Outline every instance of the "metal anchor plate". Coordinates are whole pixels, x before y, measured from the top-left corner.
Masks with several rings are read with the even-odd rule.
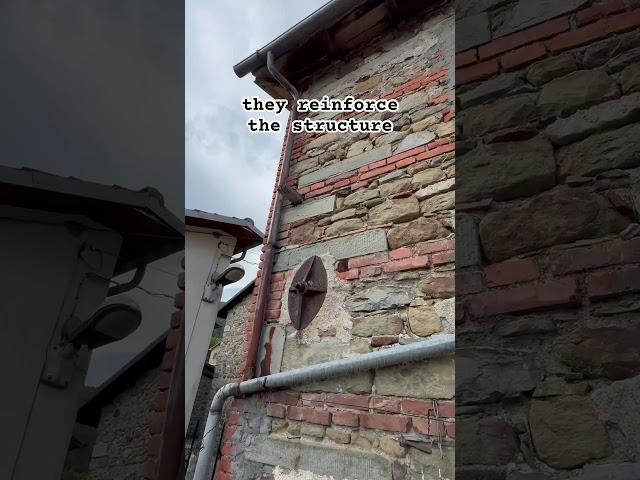
[[[288,305],[289,315],[293,325],[297,330],[301,330],[305,328],[309,325],[320,309],[325,299],[327,288],[327,276],[326,271],[321,260],[318,256],[312,256],[303,262],[294,276],[289,290],[288,299]]]

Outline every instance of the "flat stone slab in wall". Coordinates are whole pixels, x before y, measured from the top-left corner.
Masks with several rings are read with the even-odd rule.
[[[315,183],[336,175],[354,170],[366,165],[391,156],[392,154],[391,145],[385,145],[380,147],[346,159],[336,163],[330,164],[320,169],[305,175],[300,176],[299,181],[299,186],[301,187]]]
[[[335,195],[330,196],[306,202],[294,207],[284,209],[282,214],[281,223],[284,224],[292,223],[304,219],[332,212],[335,207]]]
[[[274,271],[282,271],[291,269],[309,257],[315,255],[330,255],[337,259],[349,258],[387,250],[387,242],[385,230],[380,229],[376,229],[349,236],[334,239],[298,248],[282,251],[278,254],[274,267]]]
[[[589,3],[591,0],[538,0],[534,1],[528,0],[520,0],[507,15],[503,23],[495,32],[494,39],[546,21],[577,9]]]
[[[261,436],[256,438],[255,445],[248,450],[245,455],[251,461],[274,466],[279,466],[284,469],[306,471],[319,475],[329,476],[335,479],[363,480],[392,478],[392,465],[389,460],[379,455],[362,451],[351,451],[341,448],[325,446],[320,444],[301,441],[292,441],[270,437]]]

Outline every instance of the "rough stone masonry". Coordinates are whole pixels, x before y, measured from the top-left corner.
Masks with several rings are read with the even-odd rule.
[[[456,219],[458,225],[456,271],[456,377],[459,435],[456,454],[458,479],[539,480],[568,478],[586,480],[639,478],[640,330],[640,208],[640,11],[637,1],[489,1],[461,3],[456,13],[457,152],[458,156]]]
[[[264,349],[272,356],[260,365],[262,375],[417,341],[454,331],[454,187],[453,6],[446,2],[425,11],[359,47],[346,58],[316,71],[304,92],[303,98],[342,97],[399,99],[400,112],[358,114],[361,119],[389,118],[396,130],[387,134],[296,134],[288,183],[305,197],[301,205],[286,204],[278,230],[278,251],[271,279],[258,275],[257,286],[266,280],[270,284]],[[233,400],[228,409],[216,472],[216,480],[297,479],[383,480],[453,479],[455,424],[453,357],[447,358],[327,380],[316,384]],[[305,330],[298,332],[292,327],[287,308],[287,293],[293,275],[300,263],[313,254],[321,257],[329,278],[327,297],[318,315]],[[347,118],[345,114],[309,113],[310,118]],[[408,445],[407,438],[423,449]]]

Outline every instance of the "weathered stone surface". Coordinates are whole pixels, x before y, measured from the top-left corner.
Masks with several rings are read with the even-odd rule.
[[[456,254],[456,263],[459,268],[480,265],[482,260],[478,231],[478,226],[473,217],[466,215],[456,215],[456,239],[458,247]]]
[[[331,440],[336,443],[345,444],[349,444],[351,440],[351,435],[349,430],[333,427],[326,429],[326,436]]]
[[[535,398],[553,397],[571,395],[579,395],[581,396],[587,394],[590,389],[586,383],[569,384],[564,379],[556,377],[547,377],[536,389],[533,394],[534,399]]]
[[[422,214],[427,214],[436,213],[441,211],[453,209],[455,206],[455,191],[450,191],[445,193],[434,196],[420,202],[420,210]]]
[[[436,115],[432,115],[412,124],[409,130],[413,133],[422,131],[429,127],[437,124],[441,122],[441,117]]]
[[[317,227],[315,223],[307,223],[302,225],[292,228],[290,232],[290,240],[291,244],[302,244],[311,242],[315,240],[319,239],[322,234],[322,229]]]
[[[481,418],[462,416],[456,420],[457,438],[457,461],[464,465],[474,464],[481,465],[505,465],[514,459],[518,452],[518,441],[516,433],[512,427],[499,417],[489,417]]]
[[[357,155],[361,154],[371,145],[369,140],[360,140],[350,145],[347,151],[347,158]]]
[[[315,158],[310,158],[296,163],[291,166],[290,171],[291,174],[298,174],[306,171],[318,165],[318,157],[313,157]]]
[[[515,3],[509,12],[501,25],[494,34],[494,38],[503,36],[543,22],[575,10],[589,3],[589,0],[563,0],[561,3],[556,0],[538,0],[533,3],[525,0]]]
[[[565,469],[578,467],[592,460],[605,457],[608,453],[608,440],[606,430],[598,419],[589,399],[585,398],[565,397],[554,397],[550,399],[541,400],[535,399],[530,402],[529,421],[532,439],[538,457],[545,463],[551,467]]]
[[[339,446],[324,445],[314,441],[293,441],[275,437],[258,436],[249,448],[245,449],[245,456],[250,461],[273,466],[279,466],[286,469],[312,472],[316,474],[337,479],[391,479],[391,468],[392,462],[381,455],[363,451],[356,451],[345,449]]]
[[[491,104],[481,105],[466,109],[462,123],[462,131],[464,138],[468,138],[482,135],[486,133],[499,130],[510,127],[524,124],[533,119],[537,113],[537,108],[534,102],[535,97],[529,94],[521,94],[508,97],[505,99],[499,100]]]
[[[364,223],[360,218],[351,218],[349,219],[339,220],[335,222],[326,228],[325,232],[325,236],[333,236],[359,229],[363,227]]]
[[[561,113],[572,112],[582,107],[594,104],[620,96],[616,82],[604,72],[600,70],[580,70],[549,82],[542,89],[538,101],[538,106],[548,112]]]
[[[403,152],[428,143],[435,139],[436,135],[432,132],[425,130],[416,133],[412,133],[406,136],[393,150],[394,154],[402,153]]]
[[[413,306],[409,308],[408,313],[409,323],[411,330],[414,334],[422,337],[426,337],[442,331],[443,327],[440,317],[432,306],[423,305],[421,306]]]
[[[455,178],[450,178],[427,186],[415,192],[415,196],[420,200],[422,200],[453,190],[455,185]]]
[[[602,377],[614,380],[618,380],[637,375],[640,368],[640,351],[637,347],[640,343],[640,327],[619,327],[612,326],[596,328],[583,328],[574,333],[573,343],[565,345],[561,344],[559,349],[560,359],[574,371],[584,374],[587,378],[598,378]]]
[[[398,343],[400,337],[396,336],[390,336],[386,335],[384,336],[377,336],[371,337],[370,345],[375,348],[378,347],[390,345]]]
[[[378,187],[380,194],[382,198],[386,198],[393,194],[406,191],[411,189],[411,178],[403,178],[401,179],[382,184]]]
[[[381,135],[375,139],[375,143],[376,147],[384,145],[391,144],[402,139],[407,135],[407,131],[394,131],[387,134]]]
[[[453,121],[448,121],[450,122],[443,123],[439,125],[436,129],[436,135],[440,138],[445,137],[451,135],[455,133],[455,122]]]
[[[377,86],[379,85],[382,80],[382,75],[372,75],[372,76],[363,80],[358,82],[355,86],[356,93],[364,93],[369,92]]]
[[[304,436],[312,437],[313,438],[320,439],[324,438],[325,432],[325,427],[321,425],[312,424],[306,423],[302,423],[300,426],[300,434]]]
[[[383,203],[372,208],[369,212],[369,224],[374,225],[388,223],[392,222],[397,223],[407,222],[416,218],[420,215],[420,211],[418,201],[416,197],[412,196],[411,197],[396,199],[388,199]]]
[[[607,66],[607,72],[618,72],[622,70],[626,67],[633,64],[637,64],[640,60],[640,47],[632,49],[623,52],[615,56],[615,57],[608,61]]]
[[[479,348],[462,347],[456,349],[457,373],[456,377],[457,403],[465,404],[488,403],[498,401],[504,398],[512,398],[518,396],[523,392],[532,392],[543,377],[544,372],[532,353],[517,350],[497,349],[487,347]]]
[[[452,398],[455,393],[454,377],[455,369],[453,358],[445,358],[441,357],[418,363],[386,368],[376,371],[374,382],[377,394],[381,395],[402,396],[417,398]]]
[[[559,164],[559,172],[562,177],[573,176],[591,176],[608,170],[629,168],[640,166],[640,124],[636,123],[615,130],[593,135],[582,141],[560,149],[555,153]]]
[[[294,339],[286,339],[281,371],[290,370],[301,367],[329,361],[369,352],[371,348],[368,341],[363,339],[355,339],[350,343],[342,343],[335,341],[326,341],[309,344],[300,344]],[[371,392],[372,376],[370,372],[361,373],[334,377],[324,381],[311,383],[295,387],[296,390],[311,392],[343,392],[363,394]]]
[[[576,70],[577,70],[577,64],[573,55],[567,54],[547,58],[535,64],[528,70],[526,78],[532,85],[539,86],[544,84],[555,78],[564,76]]]
[[[418,285],[418,289],[429,298],[452,298],[455,294],[455,280],[453,275],[448,275],[434,274],[421,281]]]
[[[380,185],[381,185],[388,182],[394,181],[396,180],[407,176],[405,172],[401,170],[395,170],[383,176],[378,178],[378,181]]]
[[[282,224],[292,223],[304,219],[332,212],[335,207],[335,195],[331,195],[329,196],[314,200],[306,201],[299,205],[291,207],[284,208],[281,219]]]
[[[345,198],[344,203],[345,206],[353,206],[358,205],[366,201],[379,197],[379,193],[377,189],[362,189],[364,190],[359,190],[351,194]]]
[[[503,337],[513,337],[525,335],[531,335],[542,334],[556,331],[555,323],[552,318],[545,317],[537,318],[520,317],[518,318],[508,319],[497,324],[494,330],[494,334]]]
[[[399,112],[406,113],[414,108],[418,106],[426,106],[429,100],[429,92],[426,90],[421,90],[406,96],[400,101],[399,106]]]
[[[392,154],[390,145],[384,145],[362,153],[332,164],[327,164],[320,169],[300,176],[299,181],[299,186],[301,187],[312,184],[336,175],[354,170],[365,165],[388,157]]]
[[[333,239],[307,246],[291,249],[283,250],[278,253],[276,259],[274,266],[274,271],[279,271],[288,270],[293,268],[310,256],[317,255],[330,255],[337,259],[342,259],[374,253],[387,250],[387,245],[386,232],[382,229],[376,229],[354,234],[346,237]]]
[[[518,92],[524,85],[522,81],[517,73],[508,73],[480,82],[475,88],[456,95],[457,100],[462,108],[464,109],[491,99],[498,98],[509,92]]]
[[[602,103],[585,110],[581,110],[566,118],[557,119],[547,127],[546,132],[551,142],[557,145],[565,145],[585,138],[601,130],[615,128],[636,121],[640,118],[640,93],[633,94],[614,100]]]
[[[489,198],[500,200],[508,200],[521,197],[527,197],[555,186],[555,171],[556,167],[553,148],[551,144],[542,136],[538,136],[528,141],[511,143],[500,143],[481,146],[458,158],[457,164],[460,175],[466,180],[460,184],[456,191],[456,197],[459,202],[469,202]]]
[[[390,437],[386,436],[382,436],[379,440],[379,448],[389,455],[395,457],[400,458],[405,456],[407,452],[407,447],[401,446],[398,441]]]
[[[449,233],[439,221],[435,219],[428,219],[423,216],[413,221],[405,224],[395,226],[389,230],[387,236],[389,247],[393,249],[426,241],[444,237]]]
[[[438,166],[433,168],[428,168],[417,173],[412,177],[412,182],[414,185],[423,186],[430,185],[439,181],[445,178],[444,172]]]
[[[550,192],[545,193],[521,205],[490,213],[482,219],[479,230],[481,243],[486,257],[491,262],[497,262],[519,254],[551,246],[620,232],[628,225],[629,220],[613,209],[605,199],[597,194],[566,187],[560,187]]]
[[[403,328],[403,320],[401,316],[396,314],[383,314],[364,317],[353,318],[353,327],[351,333],[356,336],[363,337],[394,335],[402,334]]]
[[[491,37],[489,18],[487,12],[482,12],[475,15],[471,15],[457,21],[455,25],[456,30],[465,33],[456,38],[455,46],[456,52],[460,52],[484,43],[490,41]]]
[[[326,133],[305,144],[303,147],[303,151],[306,152],[313,149],[322,148],[328,145],[344,139],[344,137],[337,133]]]
[[[354,208],[349,208],[335,214],[330,217],[331,222],[335,222],[336,221],[355,217],[358,211]]]
[[[346,303],[352,312],[364,312],[390,309],[404,306],[409,304],[415,296],[415,294],[410,287],[395,285],[376,285],[359,291]]]
[[[622,91],[625,95],[631,93],[635,92],[640,91],[640,63],[628,66],[620,75],[620,80]]]

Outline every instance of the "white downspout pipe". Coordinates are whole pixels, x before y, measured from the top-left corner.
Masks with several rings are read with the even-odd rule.
[[[202,441],[202,446],[198,456],[193,480],[210,480],[213,474],[214,461],[217,456],[217,445],[219,420],[225,401],[230,397],[303,384],[327,379],[342,375],[378,369],[432,358],[454,353],[455,349],[455,337],[452,333],[414,343],[323,363],[252,379],[246,381],[227,384],[218,390],[211,403]]]

